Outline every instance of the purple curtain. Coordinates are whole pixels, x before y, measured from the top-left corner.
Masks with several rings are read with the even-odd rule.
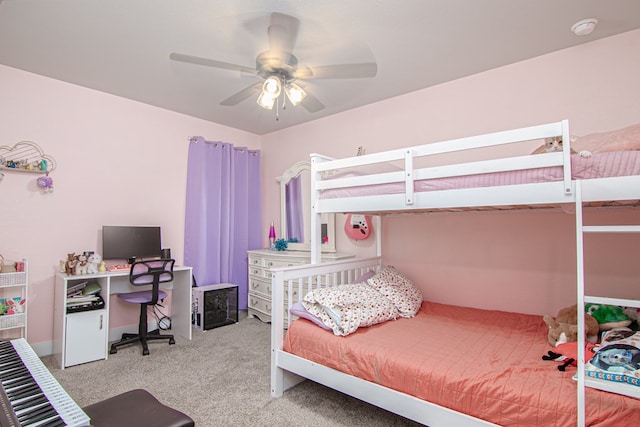
[[[239,309],[247,309],[247,250],[262,248],[262,235],[261,224],[262,218],[260,168],[260,152],[236,147],[229,143],[205,141],[203,137],[193,137],[189,143],[185,221],[185,246],[184,260],[185,264],[193,267],[195,280],[198,286],[221,283],[230,283],[239,285]]]
[[[303,211],[302,198],[301,178],[298,176],[289,181],[285,189],[286,203],[287,239],[297,239],[297,242],[304,243],[304,225],[303,221],[304,217]]]

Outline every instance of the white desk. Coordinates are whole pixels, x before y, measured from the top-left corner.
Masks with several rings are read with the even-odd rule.
[[[77,364],[107,358],[109,346],[109,321],[110,295],[125,292],[133,292],[151,288],[151,286],[143,287],[129,285],[129,271],[117,271],[86,275],[67,275],[63,273],[57,273],[55,279],[54,314],[54,335],[53,350],[54,356],[59,363],[61,369]],[[167,283],[161,284],[162,289],[171,289],[171,333],[191,340],[192,334],[191,316],[192,308],[191,294],[192,280],[192,267],[176,266],[174,270],[174,281]],[[67,286],[88,280],[98,282],[102,289],[101,294],[105,302],[104,309],[67,314],[66,310]]]

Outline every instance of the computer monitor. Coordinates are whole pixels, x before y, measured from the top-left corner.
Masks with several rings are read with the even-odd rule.
[[[155,258],[161,256],[161,228],[158,226],[103,226],[102,232],[103,248],[102,257],[106,260],[128,260],[138,258]]]

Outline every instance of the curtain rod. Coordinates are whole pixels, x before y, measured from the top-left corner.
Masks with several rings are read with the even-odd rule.
[[[255,156],[259,153],[259,150],[250,150],[245,147],[234,147],[234,151],[235,150],[242,152],[246,150],[251,154]],[[223,147],[225,143],[220,141],[207,141],[203,139],[205,143],[213,145],[215,148],[219,144],[223,144]],[[188,142],[191,143],[197,143],[198,141],[197,137],[192,136],[188,138]],[[225,144],[229,144],[231,143],[227,143]]]

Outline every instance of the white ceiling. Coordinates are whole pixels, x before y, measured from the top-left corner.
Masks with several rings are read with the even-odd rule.
[[[24,70],[251,132],[260,135],[430,86],[616,34],[640,28],[640,0],[230,0],[0,0],[0,64]],[[279,121],[275,121],[275,112],[259,108],[253,96],[232,107],[218,105],[222,100],[260,80],[248,74],[169,60],[169,53],[175,52],[208,58],[255,68],[255,56],[268,48],[267,28],[271,12],[283,13],[300,19],[300,28],[294,52],[300,62],[311,67],[347,63],[374,62],[378,64],[377,76],[369,79],[305,80],[300,83],[327,107],[313,114],[299,106],[281,111]],[[590,36],[577,37],[569,29],[576,21],[591,17],[601,22]]]

